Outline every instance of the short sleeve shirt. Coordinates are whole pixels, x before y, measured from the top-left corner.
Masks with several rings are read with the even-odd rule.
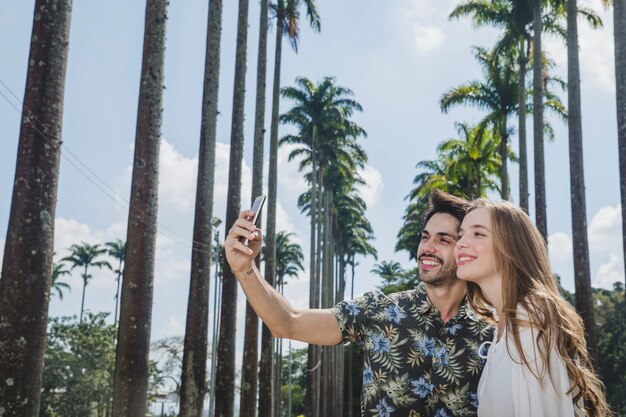
[[[368,417],[458,417],[475,416],[478,405],[476,392],[481,373],[485,363],[484,356],[479,354],[484,342],[490,342],[493,335],[493,327],[478,317],[465,299],[456,316],[444,324],[437,310],[428,298],[424,286],[421,282],[416,289],[387,295],[379,291],[369,292],[355,299],[338,303],[332,310],[337,319],[344,342],[355,342],[360,346],[364,354],[361,402],[362,415]]]

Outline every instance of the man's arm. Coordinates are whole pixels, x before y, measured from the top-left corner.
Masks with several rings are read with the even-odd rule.
[[[257,314],[269,328],[275,337],[286,338],[321,345],[334,345],[342,342],[342,336],[336,318],[330,309],[301,309],[293,307],[284,297],[265,281],[255,264],[254,259],[258,254],[262,245],[261,231],[246,219],[254,213],[248,210],[242,212],[229,232],[224,244],[227,261],[245,293],[248,301]],[[239,239],[249,238],[249,245],[245,246]]]

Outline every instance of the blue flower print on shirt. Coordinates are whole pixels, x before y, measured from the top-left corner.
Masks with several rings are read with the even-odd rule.
[[[363,372],[363,385],[368,385],[373,383],[374,375],[373,376],[373,371],[371,366],[368,366]]]
[[[391,305],[385,308],[385,313],[389,320],[398,324],[400,323],[401,319],[407,317],[407,314],[400,308],[396,305]]]
[[[470,392],[470,402],[473,407],[477,409],[479,404],[478,399],[477,393],[472,392],[471,394]]]
[[[397,409],[396,408],[390,404],[387,403],[387,397],[384,397],[377,403],[376,408],[377,412],[378,410],[378,416],[381,417],[390,417],[392,412],[393,412]]]
[[[418,349],[423,352],[424,356],[429,356],[433,355],[435,348],[435,342],[434,338],[429,337],[425,335],[421,337],[421,339],[415,342],[414,346]]]
[[[448,415],[448,410],[445,408],[439,408],[435,414],[434,417],[451,417],[449,413]]]
[[[350,315],[355,316],[357,316],[360,312],[361,310],[355,303],[351,302],[347,304],[346,307]]]
[[[448,363],[448,353],[445,347],[446,346],[441,346],[437,348],[436,347],[433,353],[433,366],[438,367],[443,367],[447,365]]]
[[[412,390],[411,388],[412,393],[420,397],[420,398],[424,398],[432,394],[433,389],[434,385],[428,382],[428,380],[422,376],[416,380],[411,381]]]
[[[391,343],[389,339],[387,339],[383,333],[379,333],[371,336],[371,340],[373,344],[372,350],[376,353],[384,353],[389,352],[391,347]]]
[[[446,327],[446,332],[449,334],[454,335],[458,334],[456,333],[463,328],[462,324],[458,323],[456,323],[454,324]]]

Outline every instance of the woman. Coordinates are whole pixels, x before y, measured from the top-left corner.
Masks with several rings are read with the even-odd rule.
[[[560,296],[549,262],[546,245],[542,237],[527,215],[519,208],[507,202],[490,202],[480,198],[474,202],[472,208],[463,220],[455,250],[458,277],[468,282],[468,298],[474,303],[485,301],[494,307],[499,318],[498,329],[488,351],[487,362],[478,387],[478,417],[507,416],[540,417],[611,416],[603,392],[601,382],[593,371],[586,347],[582,321],[571,305]]]

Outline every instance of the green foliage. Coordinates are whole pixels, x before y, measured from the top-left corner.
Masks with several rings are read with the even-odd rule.
[[[114,326],[105,323],[106,313],[93,314],[87,313],[83,322],[78,324],[76,317],[50,318],[44,371],[40,413],[40,417],[82,417],[94,415],[104,415],[104,411],[110,408],[112,397],[113,372],[115,360],[115,344],[116,330]]]
[[[297,278],[299,272],[304,270],[303,264],[304,260],[304,255],[301,246],[297,243],[290,241],[295,234],[284,231],[279,231],[276,236],[276,265],[277,287],[282,287],[285,283],[285,278],[288,277]],[[266,254],[266,245],[262,249],[262,261],[265,260]]]
[[[415,259],[423,226],[423,216],[428,207],[428,197],[436,189],[464,198],[485,197],[488,190],[498,190],[496,179],[501,163],[498,147],[499,139],[490,128],[480,125],[473,127],[458,122],[457,129],[460,137],[449,139],[440,143],[437,150],[439,157],[435,160],[418,162],[417,167],[420,171],[412,181],[415,186],[404,199],[410,201],[403,217],[404,222],[397,236],[396,251],[404,250],[408,252],[411,259]]]
[[[596,330],[598,339],[598,355],[599,359],[598,368],[601,378],[605,386],[608,402],[617,416],[626,416],[626,398],[624,394],[626,390],[626,351],[624,347],[626,343],[626,313],[624,291],[622,283],[616,283],[613,290],[594,289],[594,310],[597,326]]]
[[[69,275],[70,271],[65,269],[65,265],[63,262],[53,263],[52,274],[51,288],[50,292],[51,296],[57,295],[61,301],[63,300],[64,290],[71,291],[71,286],[65,282],[61,281],[61,277],[65,275]]]
[[[306,379],[307,359],[307,347],[300,349],[293,349],[289,354],[282,356],[282,377],[283,385],[281,386],[282,416],[295,416],[304,414],[305,408]],[[291,412],[289,414],[288,405],[291,404]]]
[[[112,402],[113,384],[113,377],[115,362],[117,327],[106,323],[107,313],[88,313],[84,315],[83,321],[79,322],[76,316],[50,318],[47,338],[40,410],[40,417],[103,417],[110,415]],[[162,387],[168,376],[167,369],[160,370],[155,361],[149,361],[149,390],[154,391]]]
[[[379,276],[383,282],[379,288],[386,294],[414,289],[420,281],[418,272],[416,267],[408,271],[402,268],[398,262],[394,261],[383,261],[379,264],[375,264],[371,272]]]
[[[358,187],[365,184],[359,173],[367,161],[367,155],[356,139],[367,136],[365,130],[351,119],[355,112],[362,112],[362,107],[353,97],[353,92],[349,89],[336,84],[334,78],[326,77],[320,82],[316,84],[304,77],[297,77],[295,86],[281,88],[281,96],[292,101],[293,105],[286,113],[280,116],[281,123],[291,125],[297,129],[297,133],[284,136],[280,141],[280,145],[289,144],[298,146],[289,153],[289,161],[295,159],[299,160],[299,170],[304,173],[304,178],[312,187],[298,198],[298,207],[305,213],[311,213],[311,189],[317,188],[318,198],[328,197],[330,201],[330,212],[317,214],[330,220],[335,251],[344,263],[354,265],[356,255],[376,255],[376,251],[369,242],[374,238],[372,226],[365,216],[366,204],[358,193]]]

